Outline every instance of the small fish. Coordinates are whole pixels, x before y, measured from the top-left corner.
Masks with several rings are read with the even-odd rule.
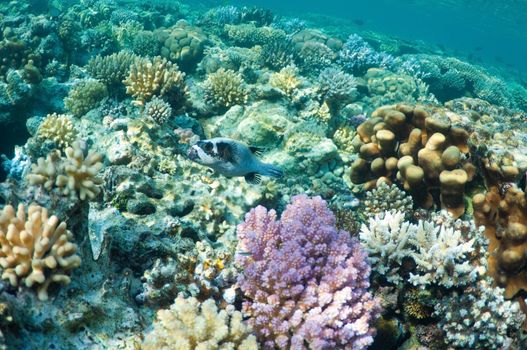
[[[261,176],[279,177],[283,176],[282,170],[273,165],[261,162],[256,156],[261,154],[261,149],[254,147],[250,147],[238,141],[226,138],[214,138],[212,139],[199,141],[188,149],[188,155],[189,159],[197,163],[211,168],[222,175],[229,177],[234,177],[243,176],[248,183],[253,184],[259,184],[261,181]]]

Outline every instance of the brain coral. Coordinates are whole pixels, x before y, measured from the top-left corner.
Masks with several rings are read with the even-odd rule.
[[[50,153],[45,160],[43,157],[38,159],[37,164],[32,165],[31,173],[27,176],[30,184],[43,186],[47,191],[57,187],[62,195],[68,195],[73,198],[78,198],[81,200],[90,199],[94,199],[101,191],[100,187],[102,180],[95,177],[102,167],[102,156],[94,152],[89,152],[85,158],[81,142],[74,142],[71,147],[66,148],[65,153],[66,157],[61,157],[62,153],[58,150]]]
[[[209,299],[202,303],[192,297],[186,299],[180,295],[175,300],[174,304],[167,310],[158,311],[157,318],[152,332],[147,335],[141,348],[145,350],[155,350],[159,349],[174,350],[193,349],[197,350],[220,349],[234,349],[243,350],[258,349],[256,339],[248,326],[244,323],[241,312],[235,310],[232,305],[219,311],[213,299]]]
[[[246,216],[245,221],[238,226],[239,250],[246,253],[238,255],[237,260],[243,270],[237,282],[246,298],[243,308],[249,317],[249,321],[264,348],[297,349],[365,349],[372,343],[374,330],[370,325],[379,313],[378,302],[368,293],[370,268],[358,242],[348,232],[336,230],[334,216],[320,197],[311,198],[301,195],[293,198],[278,222],[275,210],[267,211],[262,205],[251,210]]]
[[[39,300],[48,300],[47,289],[51,283],[69,284],[70,280],[68,273],[81,264],[81,258],[76,254],[77,246],[70,242],[73,238],[72,233],[67,230],[66,222],[60,222],[56,216],[49,217],[46,209],[36,205],[29,206],[27,214],[24,205],[20,204],[17,210],[11,205],[6,205],[0,213],[0,263],[2,274],[2,279],[8,280],[11,285],[17,287],[21,281],[28,287],[36,286]]]
[[[70,146],[75,140],[77,136],[77,132],[71,120],[68,116],[54,113],[52,114],[48,114],[47,116],[40,125],[37,133],[38,137],[43,139],[50,140],[57,144],[61,149],[65,147]]]
[[[160,97],[166,100],[176,109],[182,108],[186,102],[188,91],[184,80],[185,74],[179,71],[178,66],[161,57],[157,56],[152,59],[147,58],[138,60],[132,64],[128,77],[123,81],[126,86],[126,92],[135,98],[134,104],[142,106],[156,96]]]

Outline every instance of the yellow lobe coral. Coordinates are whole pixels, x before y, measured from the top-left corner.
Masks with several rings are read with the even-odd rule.
[[[81,142],[74,142],[72,146],[65,149],[65,153],[66,157],[63,157],[60,151],[51,152],[46,159],[40,157],[37,161],[37,164],[33,164],[31,172],[27,177],[31,185],[40,185],[49,191],[56,187],[58,188],[61,194],[82,200],[89,199],[94,199],[100,192],[100,187],[102,180],[97,178],[96,176],[102,167],[102,155],[94,152],[89,152],[85,158]]]
[[[46,209],[36,205],[29,206],[27,214],[24,205],[20,204],[15,212],[14,206],[8,205],[0,212],[0,264],[2,272],[1,278],[8,281],[13,286],[18,286],[21,281],[29,288],[36,286],[39,300],[48,300],[48,286],[52,283],[68,284],[70,280],[68,273],[81,264],[81,258],[76,254],[77,246],[70,242],[74,236],[67,229],[66,222],[60,222],[56,216],[49,217]]]
[[[48,114],[39,127],[37,134],[39,138],[50,140],[56,143],[61,149],[65,147],[70,146],[75,140],[77,136],[77,132],[70,118],[66,115],[58,114],[54,113],[52,114]]]
[[[146,335],[142,348],[144,350],[164,349],[169,350],[184,350],[231,349],[246,350],[257,349],[256,337],[251,334],[251,329],[243,321],[242,314],[231,305],[219,311],[213,299],[209,299],[201,303],[194,297],[186,298],[179,294],[170,309],[158,311],[153,331]]]
[[[151,100],[154,96],[163,97],[175,108],[181,108],[186,102],[188,93],[186,85],[184,80],[185,74],[180,71],[177,65],[170,62],[160,56],[156,56],[152,60],[148,59],[141,59],[137,60],[131,65],[129,75],[123,82],[126,86],[126,92],[136,99],[132,103],[141,106]]]

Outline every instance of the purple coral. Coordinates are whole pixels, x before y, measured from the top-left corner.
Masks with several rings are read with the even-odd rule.
[[[372,343],[375,330],[370,326],[380,312],[378,300],[368,293],[370,269],[366,254],[360,247],[358,242],[345,231],[338,231],[335,227],[335,217],[320,197],[309,198],[304,195],[294,196],[279,221],[275,211],[259,206],[251,210],[246,216],[245,221],[238,226],[239,249],[247,253],[237,255],[237,261],[244,269],[237,282],[247,299],[244,303],[244,310],[250,317],[249,321],[264,348],[297,349],[336,349],[363,349]]]
[[[351,34],[343,46],[339,54],[338,62],[348,71],[355,73],[363,72],[372,67],[378,67],[386,69],[390,69],[394,65],[395,61],[394,57],[385,52],[377,52],[360,36],[356,34]]]

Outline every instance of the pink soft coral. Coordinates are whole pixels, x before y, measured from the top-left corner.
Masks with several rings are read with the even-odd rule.
[[[259,339],[265,348],[296,349],[363,349],[372,343],[375,330],[370,326],[380,312],[379,302],[368,293],[370,268],[364,253],[355,239],[348,232],[336,230],[334,216],[320,197],[309,198],[303,194],[293,198],[278,222],[275,211],[259,206],[251,210],[246,216],[245,221],[238,226],[239,249],[247,253],[237,255],[237,260],[244,269],[237,282],[246,298],[244,310]]]

